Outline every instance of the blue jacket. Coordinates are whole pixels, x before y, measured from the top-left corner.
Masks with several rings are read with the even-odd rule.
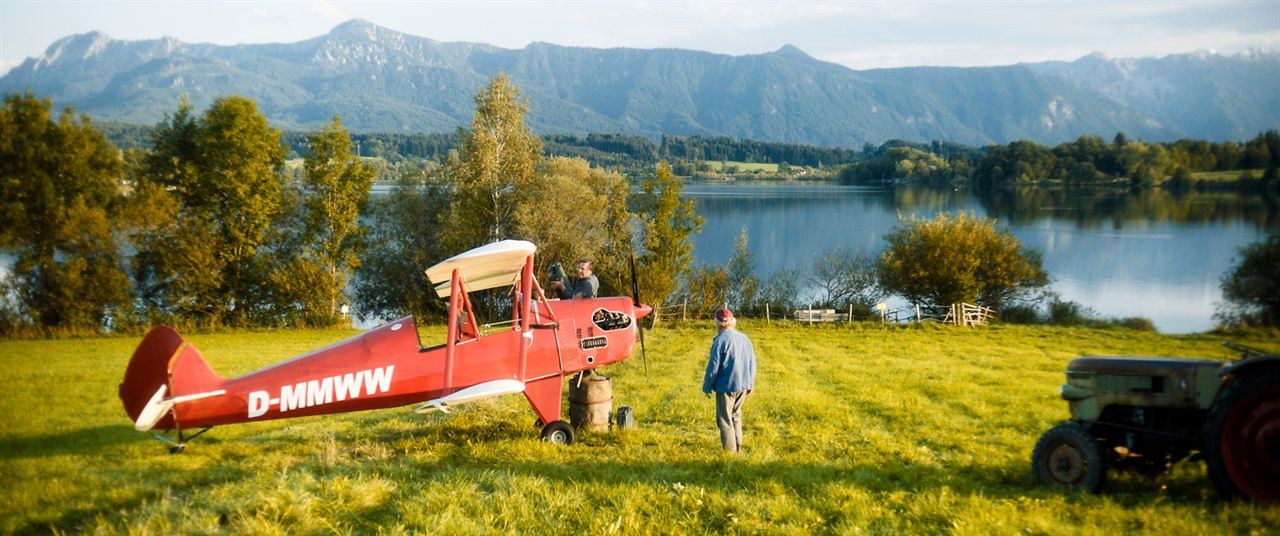
[[[705,394],[714,391],[721,393],[729,393],[754,389],[754,382],[756,370],[756,362],[753,345],[748,337],[734,329],[728,329],[719,333],[712,342],[709,359],[704,377],[702,390]]]

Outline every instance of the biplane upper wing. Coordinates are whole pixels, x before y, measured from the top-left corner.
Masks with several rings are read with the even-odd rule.
[[[455,268],[466,282],[467,292],[514,285],[518,281],[523,267],[528,257],[536,251],[536,246],[531,242],[519,240],[504,240],[478,247],[445,260],[427,269],[425,273],[429,280],[436,285],[435,289],[439,297],[446,298],[451,294],[450,281]]]

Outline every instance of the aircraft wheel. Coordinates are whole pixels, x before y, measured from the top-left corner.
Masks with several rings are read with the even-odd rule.
[[[1076,422],[1068,421],[1059,424],[1046,432],[1035,445],[1032,456],[1033,471],[1042,482],[1071,490],[1083,490],[1094,494],[1100,489],[1105,479],[1106,467],[1102,450],[1095,438]]]
[[[185,451],[186,445],[184,444],[176,444],[171,446],[169,450],[170,454],[179,454]]]
[[[542,430],[542,439],[551,443],[568,445],[574,443],[574,429],[570,424],[562,420],[557,420],[546,425]]]

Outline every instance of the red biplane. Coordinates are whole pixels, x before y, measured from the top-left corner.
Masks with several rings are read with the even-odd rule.
[[[523,392],[543,426],[542,437],[551,442],[572,443],[575,430],[560,418],[563,377],[630,358],[638,335],[643,343],[639,321],[653,309],[627,297],[566,300],[548,300],[533,274],[534,243],[507,239],[476,248],[439,263],[425,272],[440,297],[448,298],[450,323],[444,345],[422,347],[412,315],[327,347],[239,377],[223,379],[212,371],[196,348],[169,326],[152,328],[134,352],[118,392],[137,430],[148,431],[180,452],[187,441],[216,425],[386,408],[418,403],[417,412],[448,411],[451,406],[496,396]],[[510,328],[489,334],[479,332],[469,292],[512,286],[512,320]],[[176,441],[152,430],[177,431]]]

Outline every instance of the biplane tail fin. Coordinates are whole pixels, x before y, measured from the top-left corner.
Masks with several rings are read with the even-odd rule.
[[[172,409],[176,403],[221,394],[224,380],[213,372],[194,345],[190,344],[175,330],[167,326],[159,326],[149,331],[135,351],[127,367],[123,381],[119,387],[119,395],[126,411],[138,430],[173,429],[179,425]]]

